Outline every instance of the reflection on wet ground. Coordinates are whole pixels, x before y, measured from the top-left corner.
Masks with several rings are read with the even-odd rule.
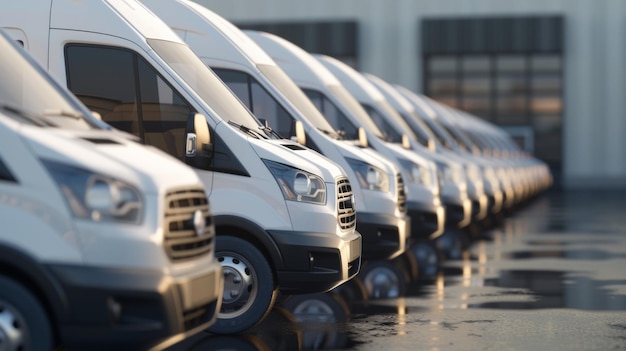
[[[626,349],[626,265],[626,192],[550,192],[503,221],[501,226],[485,233],[483,239],[472,243],[459,260],[447,260],[433,280],[410,282],[403,297],[384,299],[362,299],[353,285],[336,294],[303,296],[292,300],[287,299],[263,323],[247,333],[235,336],[220,336],[201,334],[174,347],[168,351],[197,350],[390,350],[545,349],[559,350],[582,349]]]

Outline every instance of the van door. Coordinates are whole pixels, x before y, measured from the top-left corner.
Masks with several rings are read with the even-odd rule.
[[[197,111],[177,89],[150,62],[150,58],[142,55],[143,50],[125,40],[91,33],[86,40],[80,40],[84,33],[52,30],[51,35],[51,69],[57,70],[57,76],[62,78],[68,88],[90,109],[101,114],[102,120],[114,127],[139,137],[145,144],[154,146],[183,161],[185,157],[185,132],[188,116]],[[55,62],[53,69],[52,57],[62,56],[63,60]],[[62,38],[71,34],[71,41]],[[203,179],[209,190],[209,184]]]

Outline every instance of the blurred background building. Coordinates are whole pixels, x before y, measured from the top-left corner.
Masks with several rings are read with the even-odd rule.
[[[341,59],[361,71],[375,74],[391,83],[398,84],[479,116],[504,128],[527,150],[550,164],[558,184],[568,188],[626,188],[626,0],[291,0],[195,0],[241,27],[261,30],[277,34],[312,52],[326,54]]]

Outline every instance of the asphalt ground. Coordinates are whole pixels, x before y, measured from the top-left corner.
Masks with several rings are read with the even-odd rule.
[[[500,350],[626,350],[626,191],[563,191],[551,190],[503,219],[498,227],[480,232],[480,238],[471,241],[459,259],[445,261],[437,275],[431,279],[411,283],[400,297],[376,299],[345,298],[345,295],[331,294],[312,296],[308,307],[289,312],[283,303],[273,311],[261,325],[243,334],[228,336],[201,333],[172,347],[168,351],[203,350]]]

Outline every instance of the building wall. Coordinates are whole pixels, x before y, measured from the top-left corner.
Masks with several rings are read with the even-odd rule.
[[[444,17],[542,15],[562,15],[565,19],[565,92],[563,176],[563,185],[571,187],[626,187],[626,39],[626,1],[620,0],[366,0],[194,0],[234,22],[337,20],[357,20],[359,25],[359,69],[377,75],[390,82],[403,85],[418,92],[422,91],[422,68],[419,26],[423,18]]]

